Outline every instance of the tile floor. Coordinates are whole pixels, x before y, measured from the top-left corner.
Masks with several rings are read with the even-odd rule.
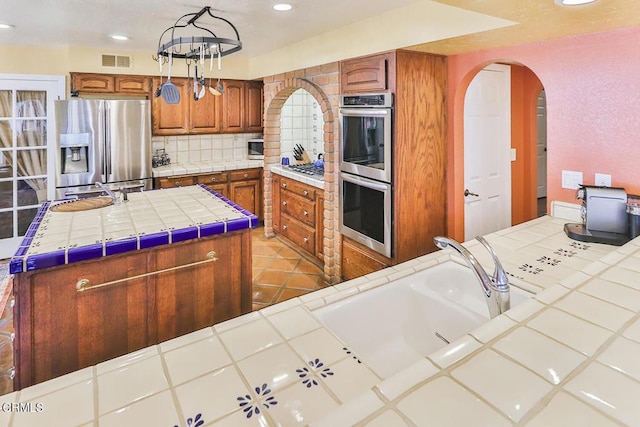
[[[272,304],[305,294],[323,287],[324,283],[321,263],[301,254],[277,238],[266,238],[262,226],[253,230],[252,234],[253,252],[253,309],[258,310]],[[13,343],[10,336],[14,333],[13,318],[13,311],[8,303],[0,318],[0,395],[7,394],[13,391],[13,382],[11,376],[13,364]],[[4,267],[8,260],[0,260],[0,267]]]

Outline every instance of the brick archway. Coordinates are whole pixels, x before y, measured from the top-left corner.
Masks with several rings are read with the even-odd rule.
[[[265,154],[264,161],[264,208],[265,234],[269,237],[273,236],[272,185],[271,166],[280,164],[280,118],[281,108],[292,93],[299,89],[304,89],[314,97],[321,109],[324,121],[324,136],[323,147],[325,164],[324,207],[324,278],[326,284],[334,284],[341,281],[340,272],[341,236],[339,232],[338,215],[336,202],[338,193],[337,166],[338,155],[335,143],[338,133],[337,115],[339,82],[338,77],[338,63],[327,65],[270,77],[264,79],[265,116],[264,125]]]

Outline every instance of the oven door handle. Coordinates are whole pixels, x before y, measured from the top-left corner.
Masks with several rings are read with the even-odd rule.
[[[368,188],[377,190],[382,191],[386,191],[390,189],[390,185],[376,182],[368,179],[356,176],[341,173],[340,176],[343,180],[354,184],[358,184]]]
[[[369,108],[343,108],[339,109],[339,113],[344,116],[355,117],[385,116],[390,115],[392,108],[377,108],[373,109]]]

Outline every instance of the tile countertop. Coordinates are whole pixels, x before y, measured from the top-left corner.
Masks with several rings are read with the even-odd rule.
[[[157,167],[152,169],[152,174],[154,178],[172,176],[198,174],[250,168],[256,168],[263,167],[264,163],[262,160],[257,160],[242,159],[238,160],[232,160],[184,163],[178,164],[171,164],[164,166]]]
[[[637,362],[640,358],[640,237],[622,247],[588,244],[575,245],[562,233],[563,220],[544,217],[488,236],[514,279],[540,291],[534,297],[411,366],[384,379],[375,373],[311,314],[313,310],[446,261],[461,259],[448,249],[253,312],[208,328],[0,397],[0,424],[12,426],[225,426],[310,425],[319,426],[482,426],[605,426],[640,425],[640,369]],[[480,256],[479,248],[470,242],[468,246]]]
[[[75,212],[55,212],[50,209],[63,201],[46,202],[37,213],[14,257],[10,260],[10,270],[12,274],[127,252],[257,226],[258,217],[203,185],[190,186],[130,193],[127,201],[97,209]]]
[[[287,177],[323,190],[324,190],[324,179],[317,179],[312,175],[308,175],[292,170],[288,168],[277,165],[272,165],[270,168],[271,172],[283,176]]]

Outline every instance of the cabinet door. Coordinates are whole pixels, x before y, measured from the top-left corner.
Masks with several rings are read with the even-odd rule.
[[[321,195],[317,195],[315,204],[316,214],[316,221],[315,225],[316,229],[316,257],[317,257],[324,262],[324,240],[323,242],[324,234],[324,199]]]
[[[188,90],[189,86],[187,79],[181,78],[172,78],[171,81],[177,88],[180,94],[180,102],[177,104],[169,104],[164,101],[162,97],[152,97],[152,113],[153,135],[168,135],[187,134],[189,131],[188,121],[189,117],[189,108],[190,102],[188,98],[189,94]],[[154,77],[153,88],[160,87],[160,79]],[[163,79],[163,84],[167,79]]]
[[[95,93],[114,93],[115,79],[113,75],[82,73],[70,73],[72,90],[80,92]]]
[[[246,109],[245,132],[263,132],[263,85],[262,81],[248,81],[246,84]]]
[[[307,225],[284,213],[281,213],[281,234],[309,253],[313,255],[315,254],[315,229]]]
[[[386,268],[390,265],[390,260],[355,242],[343,236],[342,243],[342,253],[341,274],[345,281],[355,278]]]
[[[115,77],[115,92],[125,94],[150,95],[150,78],[146,76],[124,75],[120,75]]]
[[[244,239],[250,239],[250,233],[237,233],[219,237],[170,245],[157,251],[157,270],[165,270],[180,266],[180,268],[160,273],[155,276],[155,305],[157,312],[155,329],[157,334],[156,342],[161,342],[214,324],[240,315],[250,311],[251,303],[250,287],[242,288],[243,275],[250,274],[251,261],[248,248],[245,259],[239,255]]]
[[[281,212],[280,208],[281,198],[280,177],[279,175],[272,174],[272,212],[272,216],[273,228],[274,232],[279,233],[280,231],[280,218]]]
[[[18,305],[17,334],[19,352],[17,358],[18,386],[23,387],[50,379],[145,347],[151,344],[148,339],[149,289],[147,277],[128,279],[133,276],[144,274],[147,267],[147,258],[145,253],[130,253],[123,256],[104,257],[99,263],[82,263],[36,271],[29,275],[21,274],[16,289],[16,301]],[[78,291],[77,284],[83,279],[87,281],[85,291]],[[92,288],[102,284],[106,286]]]
[[[245,108],[244,87],[244,81],[227,80],[223,80],[223,94],[222,98],[223,106],[222,113],[223,117],[222,122],[222,128],[224,132],[244,132],[244,112]]]
[[[388,61],[387,54],[381,54],[367,57],[344,61],[341,64],[341,93],[374,92],[388,90]]]
[[[243,181],[231,182],[229,185],[230,199],[240,206],[256,215],[260,218],[262,217],[260,206],[261,205],[260,188],[260,180],[249,180]]]
[[[221,130],[220,112],[221,108],[221,97],[212,95],[207,89],[205,96],[196,101],[190,92],[190,107],[189,132],[192,134],[200,134],[219,133]]]

